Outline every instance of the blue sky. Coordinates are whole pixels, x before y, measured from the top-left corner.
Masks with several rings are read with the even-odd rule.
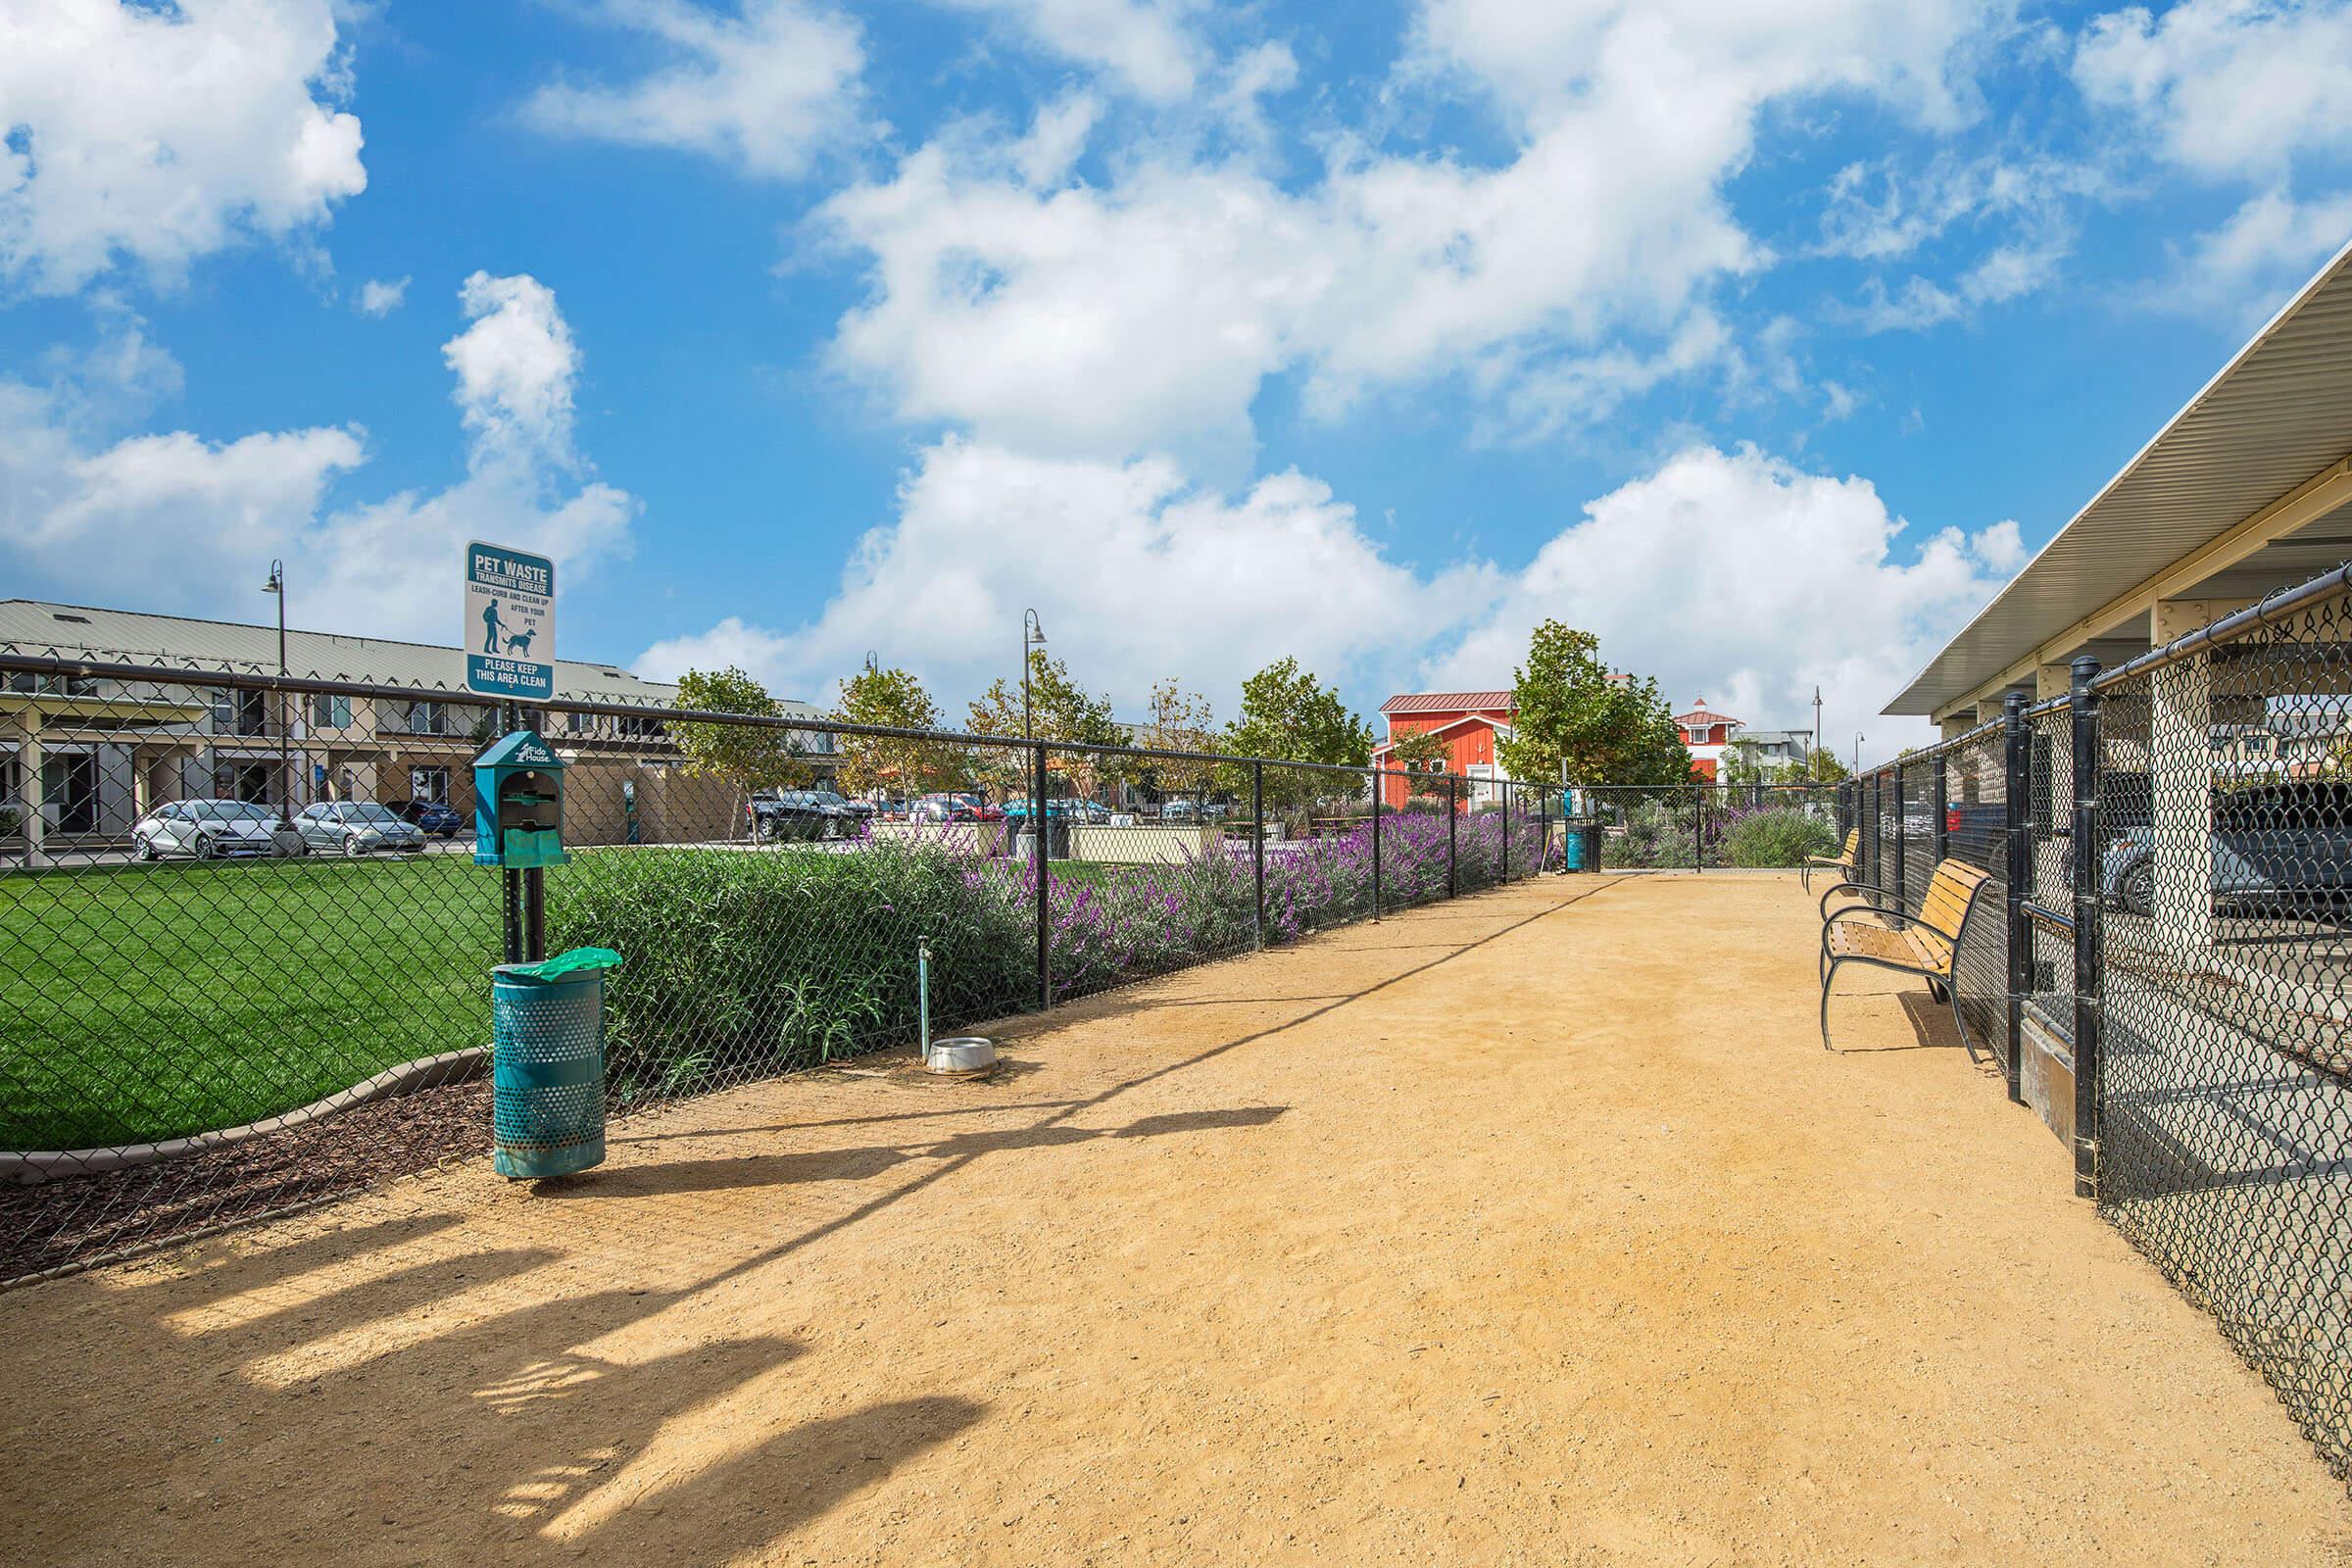
[[[549,0],[461,7],[319,0],[0,0],[0,556],[5,592],[261,620],[267,561],[286,556],[301,623],[443,641],[457,636],[460,545],[478,535],[563,561],[562,651],[662,674],[730,661],[818,702],[871,651],[922,673],[951,708],[1016,662],[1020,610],[1035,605],[1072,671],[1133,713],[1155,678],[1177,677],[1231,713],[1241,674],[1294,652],[1367,710],[1404,686],[1503,684],[1537,618],[1593,628],[1615,661],[1762,725],[1804,723],[1818,683],[1838,732],[1906,739],[1875,710],[2352,231],[2352,7],[2194,1],[2160,10],[1854,0],[1448,0],[1219,7],[1177,0]]]

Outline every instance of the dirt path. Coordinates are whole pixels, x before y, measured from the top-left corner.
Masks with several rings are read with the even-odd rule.
[[[609,1166],[564,1190],[505,1187],[478,1164],[414,1180],[318,1215],[0,1298],[0,1560],[15,1564],[532,1561],[577,1555],[608,1563],[2352,1563],[2352,1505],[2222,1338],[2070,1193],[2064,1152],[1955,1049],[1921,1044],[1891,993],[1841,1004],[1838,1057],[1814,1043],[1810,905],[1779,879],[1708,877],[1528,885],[1175,979],[1001,1031],[1017,1069],[987,1087],[828,1075],[756,1087],[620,1129]]]

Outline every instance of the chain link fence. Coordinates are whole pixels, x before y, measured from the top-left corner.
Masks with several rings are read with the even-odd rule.
[[[1795,868],[1811,857],[1833,855],[1840,843],[1841,791],[1826,784],[1696,783],[1686,785],[1591,785],[1576,792],[1584,818],[1599,830],[1599,867],[1611,870],[1677,870]]]
[[[623,1113],[879,1049],[913,1047],[926,944],[933,1027],[944,1033],[1560,866],[1560,791],[1509,782],[849,725],[583,701],[544,705],[527,715],[563,759],[564,864],[533,877],[475,865],[474,757],[521,715],[457,692],[214,669],[93,664],[0,649],[0,1280],[31,1276],[299,1206],[488,1150],[490,970],[499,961],[594,945],[626,956],[606,979],[608,1102]]]
[[[1915,904],[1922,881],[1913,817],[1941,804],[1941,835],[1926,851],[1992,869],[2002,878],[1972,912],[1955,970],[1965,1025],[2002,1059],[2013,1098],[2033,1099],[2074,1147],[2078,1190],[2218,1323],[2234,1347],[2268,1379],[2333,1471],[2352,1481],[2352,567],[2338,569],[2110,671],[2079,660],[2068,695],[2033,706],[2014,699],[2005,718],[1850,781],[1839,808],[1863,826],[1861,881]],[[1912,783],[1924,772],[1937,781],[1921,800]]]

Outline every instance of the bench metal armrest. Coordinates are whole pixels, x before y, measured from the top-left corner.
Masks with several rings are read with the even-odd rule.
[[[1880,908],[1879,901],[1889,896],[1871,886],[1843,880],[1826,891],[1820,902],[1821,916],[1826,920],[1832,916],[1828,905],[1832,899],[1842,893],[1860,896],[1856,904],[1848,907]]]

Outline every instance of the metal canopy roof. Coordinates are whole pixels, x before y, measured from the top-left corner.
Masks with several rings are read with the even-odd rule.
[[[1994,679],[2023,657],[2294,491],[2352,450],[2352,246],[2346,247],[2157,433],[1885,710],[1887,714],[1930,714]]]

